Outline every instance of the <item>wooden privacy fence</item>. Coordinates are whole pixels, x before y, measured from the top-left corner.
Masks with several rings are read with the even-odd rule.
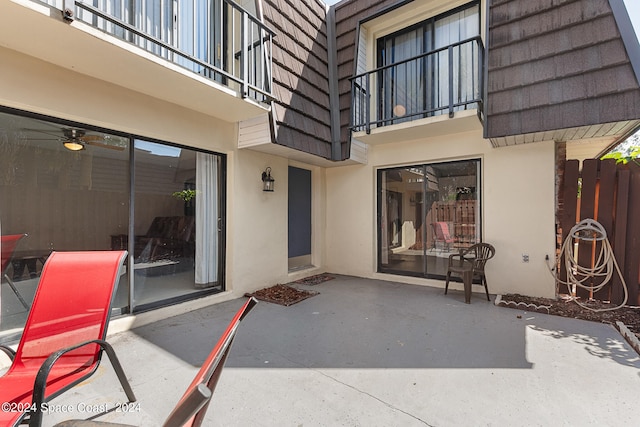
[[[562,186],[563,204],[560,217],[560,228],[563,243],[569,232],[579,221],[590,218],[596,220],[603,225],[628,289],[627,305],[640,305],[639,293],[640,271],[640,166],[632,162],[625,164],[618,164],[612,159],[601,160],[595,159],[583,160],[582,171],[578,160],[566,160],[564,171],[564,182]],[[597,292],[592,292],[586,289],[578,288],[575,294],[582,298],[592,298],[617,304],[622,303],[624,296],[623,283],[615,270],[611,282]],[[577,257],[578,266],[591,267],[596,263],[602,242],[578,240]],[[559,279],[566,280],[566,269],[562,255]],[[559,293],[567,293],[567,285],[559,284]],[[589,285],[599,285],[600,278],[595,278]]]
[[[454,247],[459,248],[465,248],[469,247],[477,242],[476,233],[476,200],[458,200],[454,201],[439,201],[434,203],[432,207],[432,222],[440,221],[447,222],[449,227],[449,231],[455,240]]]

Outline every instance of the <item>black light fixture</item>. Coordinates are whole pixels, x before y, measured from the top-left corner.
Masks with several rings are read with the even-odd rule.
[[[267,167],[263,173],[262,171],[263,191],[268,192],[273,192],[274,190],[274,184],[275,180],[271,177],[271,168]]]
[[[71,151],[77,151],[84,150],[85,146],[84,142],[82,138],[85,134],[84,130],[71,128],[67,129],[62,129],[65,137],[62,143],[65,148]]]

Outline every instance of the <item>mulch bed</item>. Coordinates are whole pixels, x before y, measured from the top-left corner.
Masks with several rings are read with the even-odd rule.
[[[320,292],[297,289],[291,285],[304,285],[313,286],[335,278],[327,274],[320,274],[291,282],[287,284],[279,284],[250,293],[244,295],[248,297],[252,296],[260,300],[286,306],[289,306],[318,294]]]
[[[259,300],[273,303],[285,306],[289,306],[318,294],[318,292],[300,290],[287,285],[279,284],[266,288],[250,293],[245,294],[245,296],[252,296]]]
[[[640,308],[625,306],[615,310],[607,311],[595,312],[580,306],[570,298],[566,296],[562,296],[556,300],[546,298],[530,297],[514,294],[502,295],[502,299],[498,305],[522,310],[532,312],[536,312],[591,321],[609,324],[617,327],[617,322],[623,323],[636,337],[640,339]],[[585,301],[580,301],[583,305],[595,309],[612,308],[616,306],[609,303],[593,300]]]

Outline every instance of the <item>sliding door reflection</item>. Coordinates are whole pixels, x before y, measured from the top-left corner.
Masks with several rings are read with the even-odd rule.
[[[220,197],[221,157],[215,155],[136,139],[135,144],[134,179],[135,187],[134,288],[134,311],[162,301],[187,299],[194,293],[221,289],[219,265],[220,251],[219,223],[220,219]]]
[[[378,271],[405,275],[441,278],[446,274],[449,255],[480,241],[479,171],[480,163],[477,159],[455,162],[437,163],[382,170],[378,171],[378,260]]]

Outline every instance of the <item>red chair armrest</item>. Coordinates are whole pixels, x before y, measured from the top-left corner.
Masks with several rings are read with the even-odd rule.
[[[15,357],[16,353],[12,348],[5,346],[0,345],[0,351],[4,352],[12,361]]]
[[[42,422],[42,415],[43,403],[47,400],[45,397],[46,385],[49,374],[54,365],[64,354],[88,345],[95,344],[99,345],[106,353],[114,369],[126,395],[130,402],[135,402],[136,398],[126,378],[126,376],[112,346],[104,340],[97,339],[83,342],[57,351],[51,354],[43,363],[39,370],[35,380],[32,401],[35,410],[29,413],[29,427],[40,427]],[[56,396],[50,396],[51,399]]]

